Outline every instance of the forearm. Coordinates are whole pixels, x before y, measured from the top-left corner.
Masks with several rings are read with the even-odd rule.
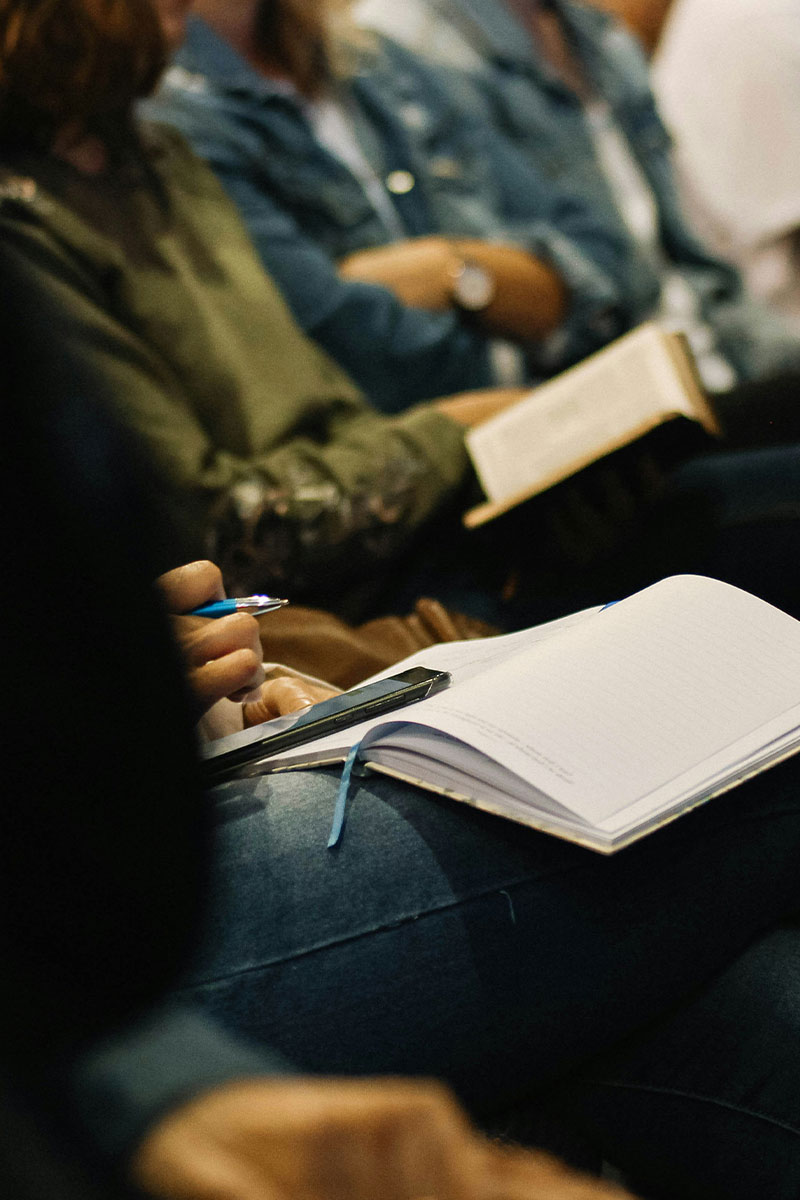
[[[391,420],[342,401],[339,406],[329,402],[326,421],[321,418],[315,437],[296,435],[248,457],[214,449],[198,422],[184,412],[173,421],[149,420],[138,426],[157,462],[177,521],[182,517],[194,544],[221,567],[229,590],[243,593],[264,590],[315,603],[333,587],[351,590],[359,577],[368,578],[407,545],[419,527],[453,495],[469,471],[462,429],[428,405]]]
[[[476,316],[481,327],[489,334],[524,343],[541,340],[559,328],[565,316],[568,305],[567,289],[555,268],[518,247],[476,240],[458,240],[451,244],[457,263],[462,260],[473,261],[488,271],[494,280],[495,290],[491,303]]]
[[[521,247],[475,239],[460,239],[432,236],[357,252],[340,261],[339,268],[342,279],[380,285],[389,290],[405,305],[434,312],[459,311],[455,282],[459,271],[467,261],[476,263],[488,271],[493,283],[493,295],[487,307],[469,315],[469,324],[486,334],[524,343],[542,339],[559,327],[567,309],[567,291],[556,269]]]
[[[416,531],[452,497],[468,474],[468,461],[461,428],[431,406],[423,406],[391,421],[367,412],[355,417],[345,413],[329,426],[325,445],[298,438],[276,449],[212,498],[206,521],[213,556],[222,566],[229,585],[248,590],[264,585],[282,589],[294,599],[319,603],[321,586],[329,598],[332,588],[351,590],[355,582],[386,568],[412,539]]]

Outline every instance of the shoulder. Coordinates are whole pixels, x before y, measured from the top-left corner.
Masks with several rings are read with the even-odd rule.
[[[41,262],[56,258],[67,259],[83,242],[80,226],[61,199],[42,184],[36,173],[20,172],[12,168],[0,167],[0,240],[5,247],[14,246],[26,256]]]
[[[794,0],[676,0],[668,18],[653,64],[654,77],[661,93],[667,93],[670,103],[686,105],[691,101],[675,93],[688,87],[693,93],[698,77],[706,88],[710,82],[736,90],[749,80],[774,90],[776,80],[797,94],[800,73],[800,8]]]
[[[137,109],[141,120],[179,131],[200,157],[215,168],[234,169],[243,162],[261,161],[267,139],[272,153],[280,153],[284,144],[291,146],[303,139],[306,123],[298,106],[276,100],[263,89],[259,95],[253,90],[219,89],[206,84],[205,77],[189,73],[177,64],[168,70],[155,94],[140,103]]]
[[[756,45],[762,39],[763,31],[776,28],[797,28],[800,24],[800,11],[795,0],[675,0],[670,10],[656,56],[656,62],[663,61],[668,55],[678,53],[691,56],[708,54],[711,50],[718,51],[727,45],[738,44],[745,48],[755,40]],[[715,65],[713,57],[708,65]]]
[[[418,105],[439,122],[445,118],[454,130],[485,118],[485,102],[477,77],[445,64],[436,64],[417,52],[384,35],[375,34],[371,48],[362,54],[360,75],[373,79],[377,92],[396,115],[400,115],[404,122],[408,118],[413,126]]]
[[[360,52],[360,72],[390,79],[399,75],[409,81],[413,81],[420,87],[436,90],[438,86],[437,79],[440,69],[424,59],[421,55],[393,38],[375,31]]]
[[[190,71],[180,64],[174,63],[165,72],[154,94],[141,101],[136,109],[143,120],[157,122],[167,122],[185,132],[199,122],[205,127],[216,122],[218,112],[225,107],[225,96],[212,85],[205,75]]]
[[[0,217],[9,221],[20,219],[33,221],[47,209],[46,197],[34,175],[18,172],[12,168],[0,166]]]
[[[167,188],[174,183],[182,183],[189,179],[205,181],[213,177],[209,168],[195,152],[184,133],[170,123],[157,119],[143,118],[138,125],[138,133],[148,162]]]
[[[48,296],[65,289],[70,295],[70,305],[80,303],[82,297],[96,297],[101,287],[102,269],[111,265],[113,256],[107,254],[100,238],[57,196],[45,189],[35,177],[0,168],[0,248],[6,260],[14,263],[19,273]]]
[[[74,239],[65,227],[67,223],[60,217],[59,206],[51,202],[33,175],[19,174],[8,168],[0,168],[0,245],[5,253],[13,255],[16,260],[27,265],[28,270],[44,271],[48,275],[72,257]]]

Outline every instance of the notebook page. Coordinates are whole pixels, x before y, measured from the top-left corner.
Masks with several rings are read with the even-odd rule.
[[[591,608],[520,631],[500,636],[439,644],[420,650],[363,682],[368,683],[389,677],[414,666],[447,671],[451,674],[450,693],[472,677],[521,653],[524,649],[556,635],[600,612],[600,608]],[[264,761],[263,768],[268,769],[309,760],[309,756],[342,750],[346,751],[372,729],[387,722],[387,715],[361,722],[347,729],[317,739],[302,746]],[[412,709],[398,711],[397,719],[413,712],[421,716],[435,697],[415,703]]]
[[[426,702],[425,715],[407,714],[413,723],[429,723],[491,756],[590,823],[599,823],[726,747],[737,761],[736,741],[794,708],[800,698],[800,623],[743,592],[711,580],[684,576],[664,581],[502,664],[465,683],[456,693],[443,693]]]
[[[551,637],[600,612],[602,607],[597,606],[512,633],[457,642],[440,643],[415,652],[403,660],[363,681],[359,686],[394,675],[411,667],[421,666],[450,672],[453,686],[492,666],[515,656],[527,647]]]
[[[794,708],[742,740],[738,745],[743,752],[735,761],[731,761],[730,750],[712,758],[663,788],[658,788],[643,799],[615,813],[605,821],[599,823],[594,827],[606,833],[614,835],[645,822],[656,813],[665,812],[698,795],[709,796],[727,788],[731,781],[736,782],[780,761],[794,752],[800,741],[800,703]],[[780,736],[772,737],[774,730],[781,730]],[[792,727],[785,732],[786,725]]]
[[[635,331],[563,375],[540,386],[513,407],[467,433],[467,446],[488,499],[497,501],[519,492],[575,461],[593,457],[625,433],[639,428],[659,413],[682,412],[691,417],[696,415],[674,366],[660,330],[648,325]]]

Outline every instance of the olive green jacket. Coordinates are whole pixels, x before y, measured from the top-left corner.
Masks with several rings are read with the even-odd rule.
[[[426,405],[389,419],[373,411],[348,377],[303,334],[257,258],[239,217],[210,172],[172,131],[148,125],[142,129],[142,160],[108,175],[88,176],[53,158],[16,157],[0,174],[0,236],[42,281],[63,315],[71,349],[94,372],[128,424],[142,435],[197,541],[228,568],[229,587],[281,586],[297,597],[315,595],[315,585],[389,565],[414,533],[452,496],[469,472],[461,427]]]

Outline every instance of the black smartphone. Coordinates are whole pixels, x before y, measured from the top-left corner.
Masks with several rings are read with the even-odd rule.
[[[390,677],[352,690],[318,703],[300,712],[277,718],[246,730],[218,739],[201,749],[206,781],[215,782],[246,765],[424,698],[446,688],[450,682],[450,675],[446,672],[415,667]]]

